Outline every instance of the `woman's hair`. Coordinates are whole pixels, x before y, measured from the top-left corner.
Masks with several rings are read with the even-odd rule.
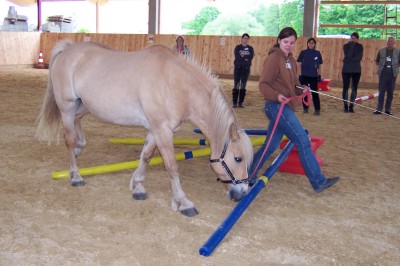
[[[307,40],[307,44],[311,42],[311,41],[314,42],[315,46],[314,47],[315,50],[316,44],[317,43],[315,39],[316,38],[310,38]]]
[[[279,43],[278,42],[279,40],[287,38],[291,36],[294,36],[297,41],[297,34],[295,30],[291,27],[284,27],[280,32],[277,38],[276,44],[273,46],[278,47],[279,47]]]
[[[357,38],[358,40],[359,38],[359,34],[357,32],[353,32],[351,35],[351,38],[353,36]]]
[[[176,38],[176,44],[180,38],[184,43],[184,37],[180,35],[179,34]]]

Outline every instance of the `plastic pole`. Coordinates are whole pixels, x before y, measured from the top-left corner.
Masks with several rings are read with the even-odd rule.
[[[249,135],[261,135],[266,136],[267,134],[267,130],[265,129],[244,129],[245,133]],[[202,132],[199,128],[195,128],[193,131],[195,132],[193,133],[197,133],[202,134]]]
[[[86,176],[107,173],[137,168],[139,165],[140,159],[135,161],[125,162],[92,167],[79,169],[80,176]],[[198,157],[210,155],[211,151],[209,147],[196,150],[179,153],[176,153],[175,156],[176,160],[185,160]],[[69,171],[61,171],[57,172],[52,172],[52,179],[63,179],[69,177]],[[163,163],[162,157],[154,157],[149,161],[149,166],[158,165]],[[258,137],[260,138],[255,138],[251,140],[253,146],[259,146],[263,144],[265,140],[265,137]]]
[[[80,176],[96,175],[97,174],[107,173],[137,168],[139,164],[140,160],[135,161],[112,164],[79,169]],[[186,152],[176,153],[175,156],[176,160],[187,160],[193,158],[210,155],[211,152],[209,147]],[[57,172],[52,173],[52,179],[61,179],[69,177],[69,171],[63,171]],[[155,157],[150,160],[149,164],[150,166],[164,163],[162,157]]]
[[[174,139],[173,142],[174,145],[190,145],[207,146],[209,145],[208,140],[204,139]],[[113,144],[129,144],[140,145],[145,143],[145,139],[143,138],[112,138],[108,141]]]
[[[200,255],[207,256],[211,255],[213,251],[219,244],[234,225],[236,222],[259,193],[266,185],[273,175],[278,169],[280,166],[286,159],[292,149],[293,149],[294,145],[290,140],[286,145],[282,151],[276,158],[270,166],[255,184],[251,189],[241,200],[234,208],[232,211],[216,230],[214,233],[199,250]]]
[[[363,101],[368,100],[375,98],[379,96],[379,92],[376,92],[378,93],[368,95],[366,96],[359,97],[355,99],[355,102],[358,103]]]

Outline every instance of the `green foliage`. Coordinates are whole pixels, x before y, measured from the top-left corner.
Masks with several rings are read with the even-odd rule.
[[[263,5],[259,6],[259,8],[249,13],[251,15],[256,18],[257,22],[261,24],[264,28],[263,36],[276,36],[278,35],[280,30],[279,23],[279,16],[280,12],[279,5],[277,4],[272,4],[267,7]]]
[[[75,31],[77,33],[90,33],[90,30],[85,28],[81,28]]]
[[[302,35],[303,20],[304,12],[304,1],[302,0],[284,0],[280,11],[279,23],[280,29],[284,28],[285,27],[291,27],[295,29],[297,33],[298,36]]]
[[[384,9],[384,5],[320,5],[320,24],[349,24],[372,25],[385,25]],[[362,28],[319,28],[319,35],[324,35],[341,34],[350,35],[352,32],[357,31],[362,39],[382,39],[382,29]]]
[[[183,23],[183,29],[189,30],[188,34],[191,35],[199,35],[203,30],[203,29],[207,23],[209,23],[213,21],[217,18],[220,13],[220,12],[217,8],[213,7],[206,7],[202,9],[201,10],[197,16],[193,20],[186,23]]]
[[[209,23],[207,23],[202,32],[203,35],[217,35],[240,36],[245,32],[252,36],[262,36],[264,32],[264,27],[259,23],[257,21],[254,17],[249,14],[240,14],[235,16],[225,16],[221,15],[215,20]]]
[[[201,10],[194,20],[182,24],[184,28],[190,32],[187,34],[197,35],[201,34],[210,35],[230,35],[235,36],[247,32],[252,36],[277,36],[280,30],[285,27],[289,26],[294,28],[299,36],[302,36],[304,9],[304,0],[283,0],[281,5],[274,3],[267,6],[261,5],[255,6],[253,10],[247,13],[222,16],[218,9],[214,7],[206,7]],[[380,4],[374,5],[320,5],[319,18],[319,24],[349,24],[372,25],[385,25],[385,5]],[[356,30],[360,34],[361,38],[368,39],[381,39],[384,33],[382,29],[364,28],[318,28],[318,35],[349,35]],[[397,13],[398,18],[387,22],[388,25],[394,25],[399,24],[395,21],[400,20],[400,12],[396,12],[396,9],[400,10],[400,5],[386,5],[391,16],[395,16]]]

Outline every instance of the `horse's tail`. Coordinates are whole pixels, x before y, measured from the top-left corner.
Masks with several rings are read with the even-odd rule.
[[[56,57],[73,43],[69,41],[63,41],[58,43],[52,51],[49,67],[48,83],[47,88],[41,108],[37,119],[38,121],[38,125],[36,131],[36,137],[42,141],[46,141],[50,144],[54,139],[58,144],[59,140],[61,114],[60,110],[56,103],[51,76],[52,66]]]

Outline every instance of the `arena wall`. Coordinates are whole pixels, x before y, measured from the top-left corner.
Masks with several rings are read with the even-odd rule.
[[[44,63],[48,63],[51,51],[55,43],[61,40],[68,39],[75,41],[99,41],[121,51],[136,51],[153,44],[160,44],[171,46],[175,43],[176,35],[120,34],[96,34],[74,33],[40,33],[18,32],[0,32],[0,50],[4,56],[0,60],[0,69],[9,68],[30,67],[37,63],[39,50],[43,52]],[[211,68],[214,73],[222,77],[232,77],[233,73],[234,47],[240,43],[240,36],[205,36],[185,36],[185,42],[191,50],[194,57]],[[321,51],[324,62],[321,77],[332,80],[332,85],[341,86],[341,71],[343,56],[342,46],[349,40],[341,38],[317,38],[317,49]],[[378,50],[386,45],[386,40],[360,40],[364,47],[364,54],[362,62],[362,73],[360,82],[362,86],[371,86],[375,87],[378,81],[377,70],[374,60]],[[276,41],[276,37],[268,37],[252,36],[250,42],[256,51],[251,71],[251,79],[257,79],[261,71],[263,62],[270,49]],[[293,55],[298,56],[301,50],[306,48],[307,37],[299,37]]]

